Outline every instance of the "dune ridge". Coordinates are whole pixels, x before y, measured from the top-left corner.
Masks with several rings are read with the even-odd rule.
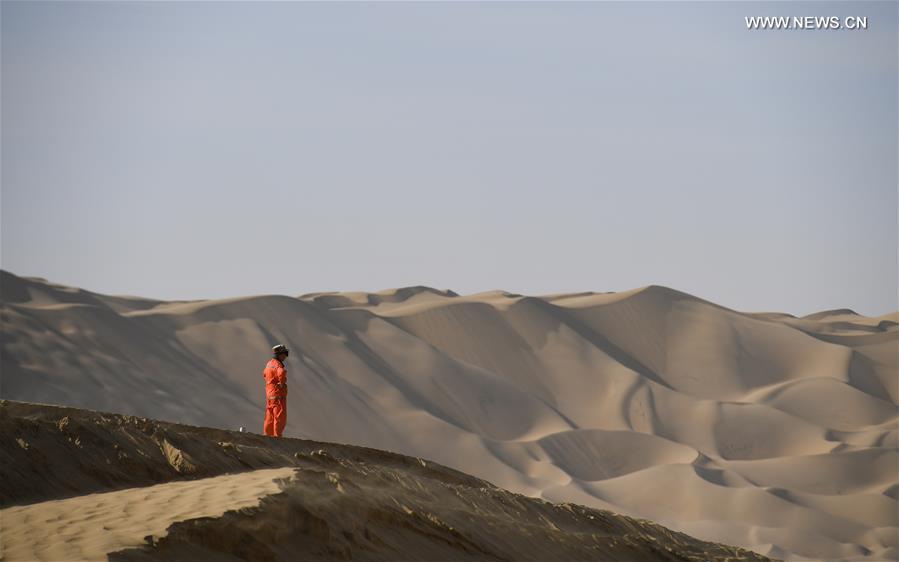
[[[232,429],[243,425],[257,431],[261,421],[261,368],[270,345],[280,341],[291,347],[288,435],[363,445],[431,459],[526,495],[580,504],[649,519],[707,540],[736,545],[784,560],[899,560],[899,452],[898,315],[866,318],[843,309],[799,317],[774,313],[742,313],[666,287],[652,286],[619,293],[585,293],[536,297],[496,291],[465,296],[421,286],[371,293],[318,293],[296,297],[269,295],[208,301],[172,302],[105,296],[4,273],[3,278],[2,398],[67,405]]]
[[[150,561],[251,560],[255,561],[334,560],[566,560],[763,562],[769,559],[747,550],[701,541],[650,522],[572,504],[555,504],[507,492],[489,483],[430,461],[367,448],[287,438],[277,439],[245,433],[167,423],[137,417],[0,400],[0,524],[0,555],[6,560]]]

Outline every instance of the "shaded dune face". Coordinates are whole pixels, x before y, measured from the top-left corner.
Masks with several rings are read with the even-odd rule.
[[[149,560],[222,561],[366,560],[371,561],[542,560],[640,562],[766,562],[768,558],[740,548],[698,540],[647,521],[573,504],[556,504],[516,494],[431,461],[368,448],[287,438],[275,439],[249,433],[160,422],[144,418],[0,400],[0,518],[3,522],[4,560],[145,561]]]
[[[363,445],[429,458],[527,495],[609,509],[658,521],[708,540],[744,546],[777,558],[840,560],[896,559],[899,548],[899,506],[896,501],[899,432],[898,315],[868,318],[841,309],[798,318],[782,314],[740,313],[671,289],[654,286],[621,293],[586,293],[533,297],[496,292],[465,296],[418,286],[376,293],[320,293],[298,297],[262,296],[211,301],[167,302],[93,294],[3,272],[3,398],[70,405],[227,428],[261,425],[262,368],[273,341],[291,347],[287,435]]]

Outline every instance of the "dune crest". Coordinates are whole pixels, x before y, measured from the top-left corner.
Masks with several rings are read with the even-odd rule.
[[[244,560],[291,561],[300,559],[389,561],[404,560],[614,560],[622,562],[690,561],[697,562],[763,562],[768,559],[747,550],[701,541],[646,521],[572,504],[554,504],[518,495],[428,460],[359,447],[292,439],[279,439],[68,408],[2,401],[0,405],[0,439],[4,458],[0,470],[3,560],[149,561]],[[176,449],[178,458],[192,458],[197,470],[186,474],[171,453]],[[30,487],[16,486],[24,479]]]

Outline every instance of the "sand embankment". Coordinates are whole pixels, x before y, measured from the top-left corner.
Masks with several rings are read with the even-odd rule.
[[[475,560],[756,561],[768,560],[750,551],[704,542],[645,521],[571,504],[555,504],[515,494],[433,462],[372,449],[294,439],[278,439],[81,410],[3,401],[0,405],[2,502],[0,516],[3,560],[107,560],[117,561],[176,560],[369,560]],[[15,484],[29,482],[25,489]]]

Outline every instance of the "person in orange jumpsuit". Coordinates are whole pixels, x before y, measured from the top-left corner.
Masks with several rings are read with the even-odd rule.
[[[272,348],[273,357],[266,365],[263,371],[263,375],[266,385],[266,407],[263,431],[264,435],[270,436],[281,437],[286,424],[287,416],[287,371],[284,365],[284,360],[289,356],[289,351],[286,346],[278,344]]]

